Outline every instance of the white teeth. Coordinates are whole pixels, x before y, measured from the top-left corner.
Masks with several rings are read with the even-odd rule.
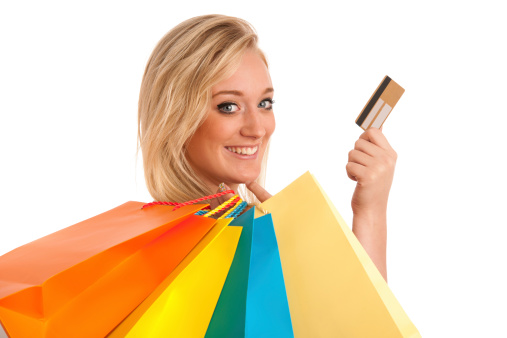
[[[258,149],[257,145],[256,147],[251,148],[249,147],[226,147],[226,149],[232,152],[243,155],[252,155],[256,153]]]

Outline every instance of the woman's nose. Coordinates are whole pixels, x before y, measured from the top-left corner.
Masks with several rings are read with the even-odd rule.
[[[240,132],[242,136],[249,137],[256,139],[262,138],[266,133],[266,129],[263,123],[263,119],[262,114],[259,110],[259,108],[255,108],[253,109],[249,109],[244,115],[244,122]]]

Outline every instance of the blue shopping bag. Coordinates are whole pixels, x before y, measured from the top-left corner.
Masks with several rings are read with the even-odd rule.
[[[271,215],[254,218],[254,208],[252,208],[230,224],[243,227],[236,253],[206,334],[206,338],[219,337],[281,337],[293,337],[293,332],[279,253]]]

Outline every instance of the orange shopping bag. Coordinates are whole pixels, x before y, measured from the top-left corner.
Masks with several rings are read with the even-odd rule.
[[[164,205],[141,209],[143,202],[127,202],[119,207],[20,247],[0,257],[0,321],[6,334],[12,337],[103,337],[120,322],[162,282],[214,225],[216,220],[193,215],[202,205],[184,206],[174,211]]]

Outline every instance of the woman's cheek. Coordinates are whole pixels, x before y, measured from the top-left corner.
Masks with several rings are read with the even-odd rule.
[[[266,129],[268,138],[272,135],[275,129],[276,125],[275,118],[273,112],[271,112],[268,119],[266,126]]]

